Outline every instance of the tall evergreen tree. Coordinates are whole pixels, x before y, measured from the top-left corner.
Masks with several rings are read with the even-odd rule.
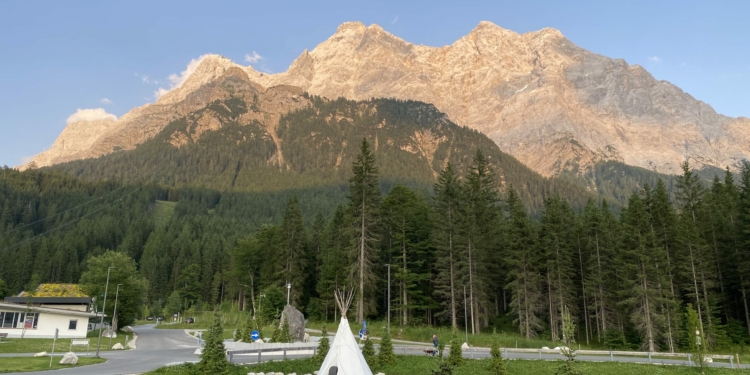
[[[737,242],[734,248],[734,252],[737,262],[737,271],[739,275],[743,275],[742,284],[742,292],[744,312],[748,334],[750,334],[750,313],[748,309],[748,301],[750,290],[750,257],[743,255],[741,249],[746,249],[750,248],[750,163],[744,161],[741,171],[741,177],[740,190],[737,207],[737,216],[735,231],[737,238]]]
[[[429,209],[424,198],[420,196],[415,192],[399,184],[395,186],[383,200],[381,213],[382,223],[386,231],[389,261],[395,271],[395,279],[398,284],[400,302],[397,307],[400,311],[402,325],[408,324],[410,315],[414,309],[424,310],[428,306],[427,299],[431,291],[428,284],[430,272],[427,266],[431,255],[429,251],[430,246],[429,239],[430,232]]]
[[[487,327],[489,320],[489,308],[490,294],[497,291],[487,287],[493,282],[493,276],[500,279],[493,285],[503,285],[502,275],[490,275],[490,259],[498,241],[499,208],[498,183],[494,172],[490,164],[481,151],[477,150],[464,180],[463,189],[463,201],[461,213],[463,248],[463,256],[467,266],[467,282],[470,323],[472,334],[479,333],[482,320]]]
[[[680,246],[682,260],[677,266],[684,279],[689,280],[684,286],[685,296],[694,301],[701,330],[708,333],[709,343],[713,334],[713,317],[712,304],[709,299],[709,291],[714,287],[712,273],[714,263],[705,239],[701,234],[701,225],[704,201],[705,189],[698,176],[690,167],[686,161],[682,165],[683,175],[678,176],[676,198],[679,210],[678,227],[678,242]]]
[[[433,189],[433,242],[436,248],[436,275],[434,291],[437,300],[441,301],[446,317],[450,322],[453,330],[458,330],[458,292],[462,279],[459,272],[464,266],[463,258],[459,256],[459,207],[461,203],[461,186],[459,177],[452,164],[448,163],[438,177]]]
[[[278,263],[281,267],[278,271],[277,283],[280,285],[291,283],[293,290],[304,290],[305,273],[307,266],[307,257],[305,256],[306,240],[306,236],[302,213],[297,196],[294,196],[289,199],[281,225],[282,239],[282,251],[278,254],[280,258]],[[298,303],[302,293],[295,293],[291,298],[292,303]]]
[[[323,245],[319,261],[321,265],[320,270],[320,276],[316,286],[318,294],[323,302],[325,311],[325,317],[327,321],[329,308],[333,310],[335,315],[337,310],[335,306],[334,297],[334,292],[340,288],[347,285],[349,280],[347,267],[350,257],[350,243],[347,234],[346,211],[343,205],[339,205],[333,215],[325,230]]]
[[[200,355],[201,359],[197,366],[201,374],[225,374],[229,372],[230,365],[226,358],[225,349],[223,342],[223,330],[221,326],[221,319],[218,310],[214,312],[214,316],[212,324],[205,339],[205,345],[202,354]]]
[[[511,311],[516,317],[513,323],[518,325],[520,334],[529,339],[536,337],[537,333],[542,330],[543,326],[541,315],[543,309],[542,286],[539,274],[539,264],[541,258],[534,240],[536,236],[535,229],[532,223],[528,218],[522,202],[515,188],[511,185],[508,190],[507,206],[508,218],[506,241],[507,255],[505,259],[508,270],[508,283],[506,287],[511,291]]]
[[[556,195],[546,201],[541,223],[540,245],[544,259],[544,274],[546,285],[546,294],[550,333],[553,340],[560,339],[563,312],[564,306],[577,306],[575,299],[576,294],[573,279],[575,272],[573,261],[573,243],[572,234],[573,226],[569,225],[574,219],[572,210],[568,204]]]
[[[360,146],[360,151],[353,164],[352,171],[353,175],[349,180],[349,216],[352,221],[352,229],[354,234],[353,247],[354,254],[351,273],[357,284],[357,303],[356,310],[357,322],[361,323],[364,319],[366,313],[372,309],[373,302],[365,300],[371,296],[376,277],[373,268],[373,262],[376,258],[379,239],[376,229],[378,222],[378,212],[380,200],[378,169],[375,163],[375,158],[365,137]]]

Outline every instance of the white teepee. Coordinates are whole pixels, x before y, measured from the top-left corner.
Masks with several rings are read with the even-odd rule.
[[[353,292],[339,291],[335,294],[336,301],[341,313],[341,320],[332,344],[327,355],[318,372],[318,375],[328,375],[330,369],[334,366],[338,368],[338,375],[372,375],[372,372],[366,362],[350,328],[346,314],[354,295]]]

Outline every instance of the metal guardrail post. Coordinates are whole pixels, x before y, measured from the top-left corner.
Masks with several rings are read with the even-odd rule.
[[[729,355],[730,364],[730,368],[733,368],[734,367],[733,360],[733,356]]]
[[[539,359],[542,359],[542,352],[540,348],[538,351],[539,357]]]
[[[611,361],[614,361],[613,354],[612,350],[611,352],[610,350],[610,355]]]
[[[650,351],[648,354],[649,359],[649,363],[652,363],[652,354]]]
[[[689,367],[692,363],[692,356],[689,352],[687,355],[688,365]]]
[[[287,353],[287,349],[285,347],[283,350],[283,359],[286,360]]]
[[[233,363],[233,353],[231,352],[229,352],[229,362],[232,363]]]
[[[504,359],[507,359],[508,357],[507,352],[507,348],[504,348],[503,355],[504,353]]]
[[[471,359],[474,359],[474,348],[472,345],[470,348],[470,353]]]
[[[262,350],[259,349],[258,352],[258,358],[257,362],[260,363],[261,361],[261,356]]]

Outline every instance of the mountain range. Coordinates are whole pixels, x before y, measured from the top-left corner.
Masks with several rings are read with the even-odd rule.
[[[488,136],[504,151],[544,177],[569,172],[579,175],[595,174],[597,163],[613,161],[666,174],[678,174],[680,162],[688,159],[693,167],[714,167],[735,169],[739,161],[750,158],[750,119],[723,116],[668,82],[655,80],[643,67],[589,52],[577,46],[553,28],[519,34],[484,21],[468,34],[449,46],[433,47],[411,44],[387,32],[377,25],[366,26],[355,21],[341,24],[332,36],[311,51],[304,51],[284,73],[267,74],[217,55],[203,55],[196,68],[182,84],[163,95],[154,103],[135,108],[120,118],[88,119],[69,123],[50,149],[34,157],[30,165],[40,167],[132,149],[159,134],[169,123],[204,107],[214,99],[210,90],[200,90],[228,74],[241,75],[260,94],[260,105],[276,108],[262,113],[269,136],[277,143],[276,127],[281,116],[306,105],[290,96],[279,94],[278,87],[293,87],[302,92],[331,99],[342,97],[353,100],[392,98],[430,103],[456,124],[474,129]],[[219,119],[205,116],[196,120],[199,129],[216,130],[221,125]],[[284,166],[284,154],[268,162]],[[253,110],[242,116],[261,116]],[[176,147],[185,140],[175,139],[173,143]]]

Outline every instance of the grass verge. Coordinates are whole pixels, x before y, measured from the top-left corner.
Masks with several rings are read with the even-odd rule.
[[[586,375],[664,375],[701,374],[700,369],[680,366],[669,366],[627,363],[614,363],[580,362],[577,369]],[[438,368],[439,359],[430,357],[398,356],[396,364],[376,368],[373,372],[382,372],[388,375],[405,375],[430,374],[433,370]],[[249,372],[275,372],[305,374],[318,370],[319,366],[310,359],[292,360],[265,363],[246,367],[238,366],[232,368],[232,375],[243,375]],[[506,362],[510,375],[525,375],[548,374],[554,373],[562,362],[556,361],[511,360]],[[490,373],[488,369],[489,360],[467,360],[464,365],[453,370],[453,375],[481,375]],[[195,365],[181,365],[161,368],[146,374],[161,375],[190,375],[195,374]],[[710,368],[705,371],[705,375],[749,374],[749,370],[723,369]]]
[[[100,358],[91,358],[79,357],[77,365],[63,365],[59,364],[61,357],[56,356],[52,361],[52,367],[50,367],[50,361],[49,357],[0,357],[0,373],[23,372],[41,371],[75,367],[97,364],[106,361],[106,359]]]
[[[44,339],[32,338],[16,339],[13,338],[9,339],[3,339],[3,343],[0,343],[0,353],[25,353],[52,352],[53,339]],[[70,351],[69,349],[77,353],[86,352],[86,347],[82,346],[70,347],[71,339],[58,339],[55,345],[55,353]],[[89,352],[95,352],[97,343],[98,331],[94,331],[88,333],[87,337],[90,341]],[[116,338],[112,338],[112,345],[119,343],[126,347],[126,333],[119,332]],[[111,349],[109,338],[102,337],[100,350],[104,351]],[[129,334],[131,340],[133,335]]]

